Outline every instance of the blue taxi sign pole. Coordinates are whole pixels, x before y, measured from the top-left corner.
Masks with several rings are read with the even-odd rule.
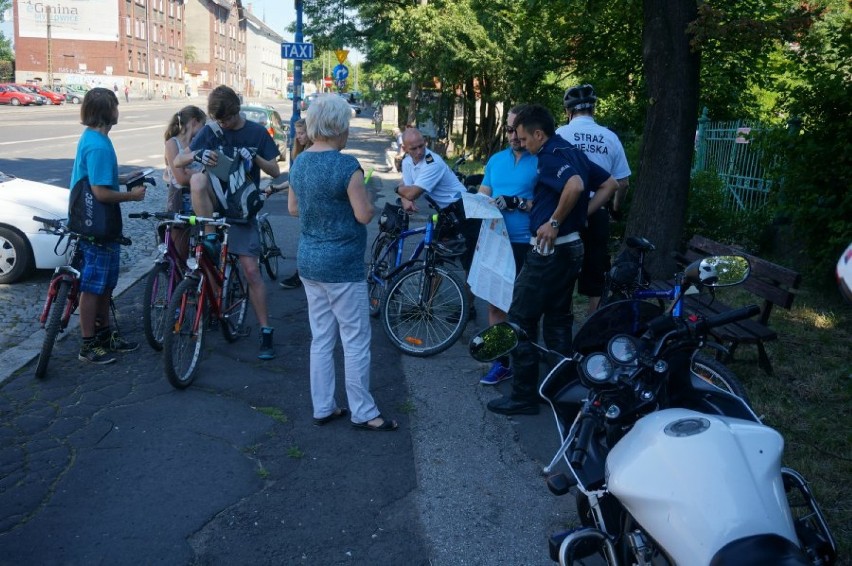
[[[302,67],[303,63],[301,59],[294,59],[293,102],[293,109],[290,124],[290,129],[288,139],[288,150],[292,149],[295,132],[295,124],[301,117],[300,111],[302,88]],[[296,43],[303,43],[303,0],[295,0],[296,19],[295,38]]]

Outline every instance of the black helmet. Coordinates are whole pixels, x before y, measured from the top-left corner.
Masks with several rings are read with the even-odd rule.
[[[566,110],[580,110],[594,108],[597,98],[593,86],[589,84],[575,86],[568,89],[563,96],[563,103]]]

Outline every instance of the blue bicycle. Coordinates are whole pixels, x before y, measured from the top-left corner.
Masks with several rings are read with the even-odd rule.
[[[457,273],[447,268],[446,263],[464,253],[463,240],[438,241],[435,234],[451,220],[444,217],[442,211],[428,216],[425,226],[409,229],[408,215],[399,207],[388,203],[382,213],[379,223],[380,231],[372,244],[367,276],[370,316],[381,316],[382,325],[392,344],[406,354],[419,357],[426,357],[442,352],[454,344],[461,335],[467,322],[469,302],[464,283]],[[405,240],[415,236],[422,236],[409,257],[405,257]],[[439,208],[427,194],[427,199],[434,208]]]
[[[650,241],[641,237],[629,237],[624,243],[634,253],[626,252],[616,260],[606,276],[599,309],[610,303],[625,300],[657,300],[661,312],[666,301],[671,301],[666,314],[677,319],[687,317],[684,306],[689,285],[685,286],[685,273],[676,273],[673,283],[663,288],[653,288],[651,280],[644,266],[646,254],[657,249]],[[717,350],[715,358],[696,351],[692,359],[692,371],[707,382],[736,395],[748,402],[747,392],[734,373],[718,359],[727,356],[728,352],[722,345],[707,341],[703,346]],[[746,271],[743,280],[747,276],[748,262],[743,258],[732,257],[719,259],[734,262]],[[638,255],[638,259],[634,261],[634,254]]]

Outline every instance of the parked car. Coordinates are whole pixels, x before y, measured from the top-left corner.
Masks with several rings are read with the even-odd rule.
[[[243,104],[240,108],[246,119],[257,123],[264,127],[269,133],[278,148],[280,154],[279,161],[286,161],[288,153],[287,144],[288,146],[289,125],[283,121],[280,115],[272,106],[257,104]]]
[[[363,110],[363,106],[359,103],[355,93],[339,93],[340,96],[347,100],[349,104],[352,111],[352,116],[357,116],[361,114]]]
[[[24,85],[36,93],[48,99],[52,105],[60,105],[65,102],[66,97],[62,94],[42,87],[38,85]]]
[[[4,104],[16,106],[37,104],[34,96],[28,93],[22,92],[12,87],[12,85],[6,84],[0,84],[0,104]]]
[[[69,84],[64,86],[66,101],[73,104],[81,104],[86,93],[89,89],[85,85]]]
[[[25,85],[15,83],[11,85],[21,92],[29,93],[36,98],[36,104],[41,105],[47,105],[52,104],[52,101],[47,97],[38,93],[36,89],[29,85]]]
[[[70,189],[17,178],[0,172],[0,284],[12,283],[26,276],[34,269],[52,269],[66,263],[66,256],[56,254],[55,248],[59,237],[39,231],[43,224],[32,220],[33,215],[48,218],[67,218]],[[61,244],[59,251],[63,251]]]
[[[306,111],[310,106],[310,105],[321,93],[313,93],[309,94],[302,99],[300,105],[302,111]]]

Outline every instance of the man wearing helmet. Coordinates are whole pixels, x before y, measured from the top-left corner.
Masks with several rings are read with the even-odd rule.
[[[618,212],[626,194],[631,172],[621,142],[612,131],[596,123],[594,119],[594,112],[597,99],[593,86],[586,84],[569,88],[565,93],[563,101],[569,123],[557,129],[556,133],[585,153],[589,159],[610,173],[619,184],[612,205],[613,212]],[[589,298],[588,310],[590,314],[598,307],[605,280],[605,274],[610,268],[610,260],[608,252],[609,232],[609,216],[606,208],[602,208],[589,216],[587,226],[580,232],[585,248],[583,268],[578,280],[578,291]]]

